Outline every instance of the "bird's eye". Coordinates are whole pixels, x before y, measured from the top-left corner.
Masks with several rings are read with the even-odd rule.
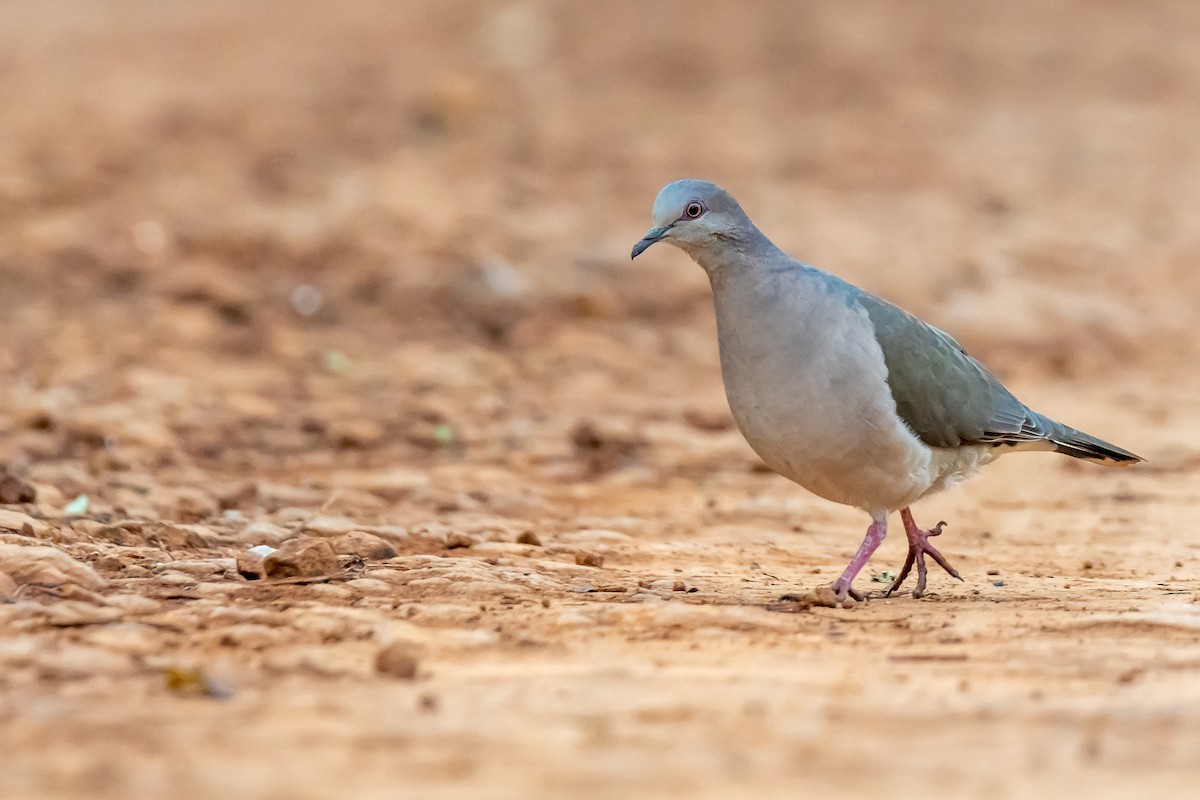
[[[685,207],[684,216],[688,219],[695,219],[701,216],[706,210],[704,205],[698,201],[692,201]]]

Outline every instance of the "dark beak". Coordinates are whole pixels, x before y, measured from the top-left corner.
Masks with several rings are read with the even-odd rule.
[[[652,245],[665,237],[671,226],[660,228],[652,229],[646,233],[644,237],[635,244],[632,250],[631,259],[634,259]]]

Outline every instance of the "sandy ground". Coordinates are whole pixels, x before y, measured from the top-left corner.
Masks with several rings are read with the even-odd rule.
[[[1200,299],[1200,10],[1191,3],[552,3],[236,3],[128,3],[8,3],[0,37],[0,454],[14,476],[0,484],[0,795],[15,798],[969,797],[1192,796],[1200,779],[1200,466],[1196,307]],[[928,598],[873,599],[852,609],[779,607],[775,598],[832,581],[858,543],[867,521],[764,472],[730,423],[719,380],[708,288],[700,270],[669,249],[627,263],[660,184],[689,174],[725,182],[781,246],[897,301],[954,333],[1034,407],[1146,455],[1148,464],[1117,472],[1040,454],[1008,456],[970,484],[918,506],[919,521],[951,523],[939,544],[966,581],[933,574]],[[892,537],[864,578],[899,567],[904,545]],[[259,564],[248,547],[284,548]]]

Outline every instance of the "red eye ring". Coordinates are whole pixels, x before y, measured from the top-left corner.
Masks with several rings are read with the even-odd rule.
[[[695,219],[701,216],[706,210],[704,204],[695,200],[688,203],[684,210],[684,217],[687,219]]]

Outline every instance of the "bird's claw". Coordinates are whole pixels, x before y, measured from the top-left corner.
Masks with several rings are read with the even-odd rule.
[[[924,556],[928,555],[949,574],[960,581],[964,580],[955,568],[951,566],[942,554],[928,542],[928,538],[940,535],[946,523],[942,521],[929,531],[913,530],[907,531],[909,540],[909,548],[905,562],[900,572],[884,593],[883,597],[890,597],[900,587],[915,565],[917,572],[917,583],[912,593],[913,598],[918,599],[924,595],[927,581],[927,569]]]
[[[863,602],[867,599],[865,595],[852,587],[849,583],[844,584],[840,581],[836,581],[830,587],[833,592],[836,599],[840,602],[850,598],[857,602]]]

